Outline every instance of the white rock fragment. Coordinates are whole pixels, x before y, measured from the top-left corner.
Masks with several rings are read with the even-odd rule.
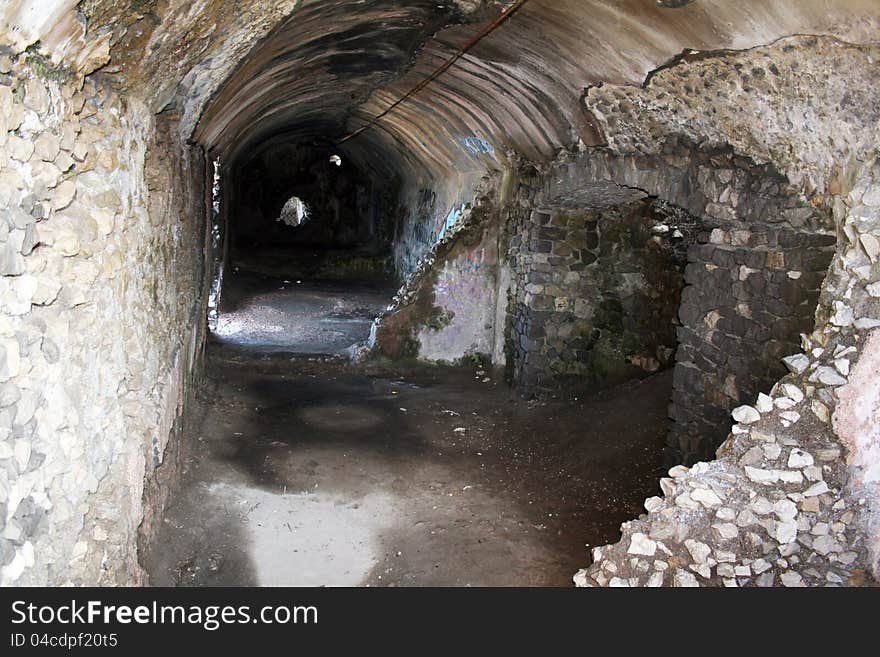
[[[774,586],[774,574],[771,572],[765,572],[756,578],[756,583],[758,587],[766,588]]]
[[[810,533],[816,536],[821,536],[829,534],[829,527],[828,523],[824,522],[817,523],[811,528]]]
[[[813,482],[817,482],[824,479],[822,469],[820,466],[810,466],[803,469],[803,473],[806,479]]]
[[[796,469],[805,468],[814,465],[814,458],[809,453],[794,447],[790,452],[787,464],[789,468]]]
[[[795,411],[785,411],[780,413],[781,417],[786,420],[793,424],[798,422],[800,419],[800,414]]]
[[[711,553],[711,548],[706,544],[692,539],[688,539],[683,543],[696,564],[704,564]]]
[[[700,505],[692,499],[689,492],[685,492],[675,497],[675,504],[680,507],[693,510],[694,509],[700,508]]]
[[[773,505],[765,498],[760,496],[751,501],[750,507],[752,511],[760,515],[768,515],[773,509]]]
[[[777,523],[775,530],[774,535],[778,543],[783,544],[792,543],[797,539],[798,527],[796,521],[786,521]]]
[[[17,550],[11,562],[5,566],[0,571],[4,580],[10,583],[17,581],[28,567],[32,567],[34,563],[34,550],[31,541],[25,541],[21,548]]]
[[[795,374],[801,374],[806,371],[810,364],[810,359],[804,354],[795,354],[782,359],[783,362],[790,371]]]
[[[737,555],[733,552],[716,549],[714,552],[716,561],[720,563],[734,563],[737,559]],[[733,575],[733,571],[731,569],[731,576]]]
[[[756,574],[760,574],[772,568],[772,564],[763,559],[756,559],[751,565],[752,570]]]
[[[757,483],[767,485],[778,481],[779,477],[776,471],[756,468],[747,465],[744,469],[748,478]]]
[[[706,579],[710,579],[712,575],[711,567],[707,564],[703,564],[695,565],[693,564],[688,567]]]
[[[880,186],[874,185],[868,189],[863,195],[862,200],[863,204],[870,207],[880,207]]]
[[[736,408],[732,411],[732,416],[735,421],[742,424],[751,424],[760,420],[760,413],[753,407],[747,405],[743,405]]]
[[[671,468],[668,472],[669,476],[673,478],[681,478],[687,476],[690,472],[689,468],[681,465],[676,465]]]
[[[859,239],[865,252],[872,262],[877,262],[878,258],[880,255],[880,241],[875,236],[868,233],[864,233],[859,236]]]
[[[835,311],[830,320],[831,323],[837,326],[844,327],[851,326],[854,319],[853,309],[841,301],[835,301],[834,304]]]
[[[656,553],[657,545],[655,541],[651,540],[648,536],[643,533],[634,533],[631,538],[630,546],[627,553],[648,556],[652,556]]]
[[[787,483],[799,484],[803,482],[803,476],[800,471],[778,470],[776,473],[780,481]]]
[[[802,402],[804,398],[804,394],[802,390],[797,385],[786,383],[787,384],[782,384],[781,388],[785,396],[789,398],[796,403]]]
[[[722,504],[721,498],[712,490],[708,488],[696,488],[690,492],[691,499],[698,502],[707,508],[711,508]]]
[[[716,516],[719,520],[726,521],[732,521],[736,518],[736,513],[733,509],[725,507],[718,510]]]
[[[573,577],[573,582],[576,587],[590,587],[591,585],[588,580],[587,571],[586,569],[580,569]]]
[[[673,583],[675,587],[699,587],[699,583],[694,575],[682,569],[677,569],[674,574]]]
[[[819,554],[824,556],[833,552],[841,552],[843,549],[839,543],[832,537],[828,535],[823,535],[813,539],[812,546],[813,550]]]
[[[827,366],[820,366],[810,377],[810,381],[817,381],[828,386],[838,386],[846,384],[847,380],[834,369]]]
[[[807,489],[802,493],[804,497],[813,497],[821,495],[828,492],[829,488],[826,482],[821,481],[814,484]]]
[[[830,412],[827,406],[818,400],[816,399],[812,399],[810,404],[811,410],[818,419],[824,423],[828,423],[830,420]]]
[[[786,499],[783,499],[776,502],[773,506],[773,513],[782,521],[792,521],[798,514],[798,506],[791,501]]]
[[[774,406],[773,403],[773,399],[767,395],[763,393],[759,393],[756,403],[757,410],[761,413],[768,413],[772,411]]]
[[[801,575],[795,571],[787,571],[781,575],[781,579],[784,586],[789,587],[804,587],[805,584]]]
[[[730,540],[738,537],[739,531],[736,525],[732,523],[720,523],[712,525],[712,529],[714,529],[722,540]]]
[[[830,571],[826,573],[826,580],[831,583],[838,584],[842,584],[844,581],[840,576],[833,572]]]

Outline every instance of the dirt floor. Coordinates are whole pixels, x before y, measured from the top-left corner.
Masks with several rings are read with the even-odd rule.
[[[208,381],[199,396],[182,486],[167,512],[163,528],[141,559],[154,585],[459,586],[570,586],[572,574],[589,562],[589,547],[616,540],[620,523],[639,515],[644,497],[656,494],[672,372],[610,389],[570,403],[519,400],[497,373],[473,367],[389,369],[377,366],[355,369],[339,357],[298,354],[288,345],[262,354],[243,341],[211,343],[208,354]],[[299,285],[283,291],[316,322],[332,303],[304,303]]]

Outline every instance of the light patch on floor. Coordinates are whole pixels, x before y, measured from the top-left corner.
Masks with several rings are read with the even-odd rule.
[[[353,501],[342,496],[319,492],[270,493],[261,489],[215,482],[208,487],[212,498],[240,516],[246,529],[249,555],[256,571],[258,586],[357,586],[363,584],[371,570],[378,564],[382,553],[379,536],[390,527],[395,516],[393,496],[384,492],[376,492]]]

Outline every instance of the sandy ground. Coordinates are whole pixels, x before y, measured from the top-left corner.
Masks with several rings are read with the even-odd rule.
[[[497,374],[473,367],[390,370],[377,367],[355,370],[338,358],[255,351],[243,343],[216,342],[209,349],[209,381],[199,395],[184,478],[155,543],[144,550],[142,560],[154,585],[452,586],[569,585],[575,571],[589,562],[588,547],[616,540],[620,523],[641,513],[641,501],[656,492],[672,373],[664,373],[571,402],[534,403],[518,399]],[[327,304],[316,302],[312,319],[319,319]]]

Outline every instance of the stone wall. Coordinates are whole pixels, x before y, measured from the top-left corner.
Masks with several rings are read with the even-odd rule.
[[[798,344],[800,332],[812,330],[819,289],[835,243],[827,210],[814,205],[774,167],[737,154],[729,147],[696,144],[685,136],[671,135],[657,145],[657,153],[615,153],[601,148],[563,155],[545,174],[526,177],[517,202],[522,209],[512,237],[514,278],[508,353],[511,376],[526,394],[533,394],[549,381],[569,373],[583,385],[608,385],[666,364],[668,349],[675,349],[675,388],[669,413],[675,422],[666,444],[669,463],[693,462],[711,455],[727,434],[729,409],[771,385],[783,373],[778,359]],[[551,223],[569,215],[602,217],[603,231],[579,234]],[[654,218],[635,233],[631,208],[653,208]],[[675,310],[681,285],[682,250],[686,250],[687,265],[680,313]],[[670,232],[653,234],[650,226],[666,226]],[[599,321],[603,326],[585,322],[586,316]],[[597,289],[606,289],[605,299],[598,298]],[[572,333],[572,349],[565,344]]]
[[[661,483],[663,496],[646,499],[647,514],[622,526],[623,538],[618,544],[593,549],[593,566],[578,573],[574,581],[580,586],[848,586],[870,585],[880,572],[878,536],[878,425],[876,388],[880,318],[875,264],[880,254],[875,241],[880,232],[880,166],[869,164],[841,205],[837,217],[848,238],[839,244],[823,292],[822,324],[802,341],[803,351],[784,358],[790,373],[752,403],[734,408],[732,433],[718,451],[718,460],[673,468]]]
[[[645,375],[670,364],[675,351],[678,304],[682,287],[687,246],[695,237],[695,221],[682,212],[647,199],[604,210],[516,211],[507,229],[511,232],[509,256],[514,275],[511,289],[508,343],[509,367],[515,385],[525,395],[562,391],[573,394]]]
[[[646,500],[646,515],[623,525],[621,542],[593,550],[593,565],[575,575],[577,585],[626,586],[830,586],[870,584],[880,573],[880,489],[878,472],[876,390],[869,382],[877,378],[880,277],[880,169],[876,160],[880,115],[874,98],[878,82],[877,47],[859,47],[829,39],[801,37],[744,53],[723,53],[682,66],[669,65],[641,88],[611,87],[595,91],[594,115],[609,144],[617,151],[659,152],[658,137],[670,129],[713,140],[724,137],[756,158],[771,162],[818,207],[826,208],[834,222],[837,246],[821,290],[815,330],[802,338],[801,350],[783,359],[790,373],[748,404],[733,409],[733,428],[714,461],[674,467],[661,482],[662,496]],[[689,103],[676,102],[682,93],[693,97]],[[619,103],[626,111],[618,113],[610,107]],[[605,120],[615,113],[614,126]]]
[[[203,163],[165,130],[155,132],[158,119],[135,99],[123,99],[98,80],[78,78],[29,51],[18,57],[0,56],[0,341],[0,560],[2,584],[130,584],[142,581],[136,554],[137,533],[143,517],[144,486],[159,465],[189,387],[199,340],[203,217],[189,184],[196,184]]]
[[[729,412],[769,387],[786,372],[781,359],[799,348],[800,334],[812,332],[820,287],[833,254],[836,236],[799,232],[767,223],[753,224],[747,228],[722,222],[705,226],[709,236],[702,243],[689,249],[686,282],[679,314],[682,325],[678,330],[678,348],[670,414],[674,422],[668,441],[667,452],[669,464],[711,459],[716,449],[729,433]]]

